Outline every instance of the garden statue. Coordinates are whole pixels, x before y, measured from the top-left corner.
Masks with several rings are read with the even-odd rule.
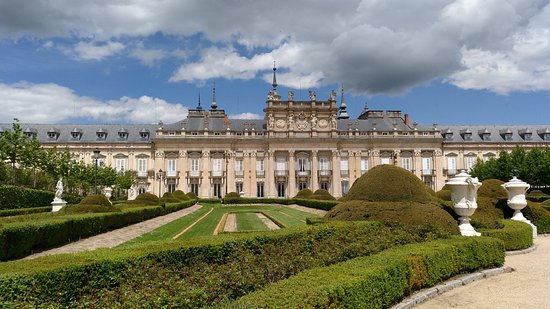
[[[113,189],[109,186],[105,187],[104,191],[104,195],[105,195],[107,199],[111,204],[112,206],[112,202],[110,201],[110,197],[111,199]]]
[[[527,201],[525,195],[527,191],[530,187],[530,185],[514,176],[511,180],[501,185],[508,193],[508,200],[507,202],[508,206],[514,210],[514,213],[511,220],[523,222],[528,224],[532,226],[533,232],[533,237],[536,237],[537,233],[537,227],[524,217],[521,210],[527,206]]]
[[[54,197],[54,199],[51,204],[52,204],[52,212],[57,212],[67,204],[67,202],[62,199],[63,189],[63,185],[62,178],[60,177],[56,185],[56,189]]]
[[[481,184],[477,178],[473,178],[468,174],[463,171],[445,183],[450,187],[451,193],[451,197],[453,205],[453,209],[459,217],[459,229],[462,236],[480,236],[481,234],[476,231],[470,223],[469,217],[474,213],[477,208],[477,203],[476,199],[477,195],[477,191],[481,185]]]

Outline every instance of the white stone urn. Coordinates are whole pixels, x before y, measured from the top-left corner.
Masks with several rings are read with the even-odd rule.
[[[106,186],[104,190],[104,194],[111,204],[113,203],[110,201],[110,197],[111,199],[113,189],[110,186]]]
[[[527,206],[526,193],[530,186],[529,184],[519,179],[515,175],[511,180],[501,185],[508,193],[508,200],[507,202],[508,206],[514,210],[514,213],[511,220],[517,221],[524,222],[532,226],[533,230],[533,237],[536,237],[537,233],[536,226],[532,224],[529,220],[525,218],[521,211],[523,209]]]
[[[459,229],[462,236],[480,236],[481,234],[475,231],[474,227],[470,223],[470,216],[473,215],[477,207],[477,203],[476,199],[477,195],[477,191],[481,185],[481,184],[477,178],[473,178],[468,174],[463,171],[447,181],[446,184],[451,190],[451,197],[453,205],[453,209],[459,217]]]

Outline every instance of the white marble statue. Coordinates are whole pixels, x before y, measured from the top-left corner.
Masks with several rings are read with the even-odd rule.
[[[63,185],[62,178],[60,177],[56,185],[55,197],[54,200],[62,200],[63,189]]]

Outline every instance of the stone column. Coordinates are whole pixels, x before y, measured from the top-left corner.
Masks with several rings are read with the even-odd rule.
[[[181,190],[186,193],[187,187],[187,175],[188,165],[187,152],[185,151],[179,151],[179,158],[177,164],[177,169],[179,172],[179,178],[178,182],[177,189]]]
[[[226,193],[235,191],[235,184],[236,180],[235,175],[235,153],[232,151],[226,151],[225,155],[226,157],[226,165],[227,163],[226,171],[227,171],[225,179],[226,183],[224,185],[224,190],[226,190]]]
[[[422,167],[421,156],[421,150],[417,149],[416,148],[413,152],[413,163],[414,173],[418,178],[422,179],[421,174]]]
[[[162,151],[156,151],[153,160],[153,172],[152,190],[153,194],[158,195],[156,196],[162,197],[162,192],[164,192],[164,184],[163,182],[164,178],[159,180],[158,175],[159,170],[163,170],[165,172],[164,152]]]
[[[200,188],[199,195],[202,198],[206,198],[211,197],[211,181],[209,175],[210,177],[210,152],[208,151],[204,151],[202,152],[201,161],[201,169],[202,175]]]
[[[256,164],[257,152],[252,150],[249,154],[249,163],[247,171],[248,171],[248,177],[245,178],[245,182],[247,182],[248,186],[245,185],[245,196],[248,197],[255,197],[256,195]]]
[[[291,198],[295,196],[296,194],[296,179],[295,156],[294,158],[295,153],[294,150],[289,150],[288,153],[288,172],[289,176],[288,187],[287,193],[288,191],[288,197]]]
[[[436,191],[440,190],[444,185],[443,167],[444,165],[443,161],[444,157],[442,155],[442,151],[438,149],[437,148],[434,152],[433,161],[433,169],[435,170],[434,189]]]
[[[313,192],[320,188],[319,187],[318,173],[319,169],[318,155],[318,151],[316,150],[312,150],[311,165],[311,183],[310,187]]]
[[[268,150],[267,153],[267,157],[265,169],[266,173],[265,178],[264,188],[265,192],[264,193],[266,197],[271,198],[275,198],[276,196],[275,191],[276,193],[275,186],[275,173],[274,150]]]
[[[341,183],[340,159],[338,150],[334,149],[333,151],[332,149],[332,173],[333,177],[331,187],[332,187],[332,191],[331,193],[334,197],[338,198],[342,196]]]
[[[380,165],[380,151],[378,150],[373,150],[372,153],[372,167],[374,167]]]

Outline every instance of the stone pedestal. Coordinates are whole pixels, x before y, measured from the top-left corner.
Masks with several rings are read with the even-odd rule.
[[[67,202],[61,199],[55,199],[53,200],[55,201],[51,202],[52,206],[52,212],[57,212],[62,209],[62,208],[66,206]]]

